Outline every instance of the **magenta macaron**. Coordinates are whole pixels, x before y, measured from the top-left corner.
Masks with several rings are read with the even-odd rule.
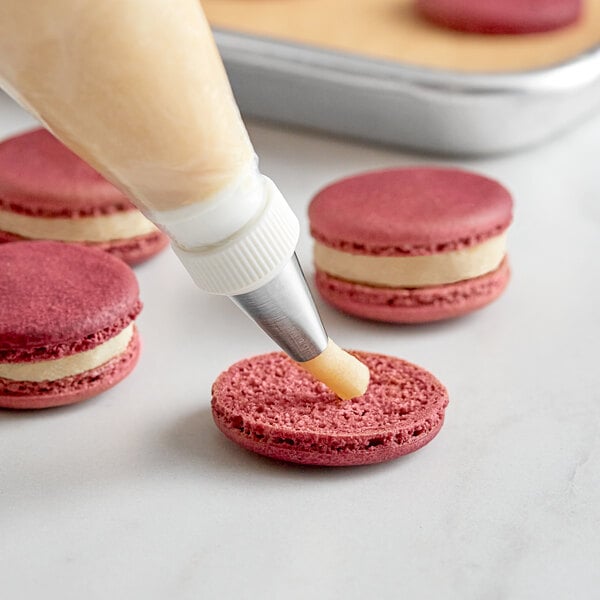
[[[417,0],[417,7],[421,14],[436,24],[453,29],[472,33],[495,34],[522,34],[544,32],[563,28],[575,22],[581,16],[582,0]]]
[[[69,404],[90,398],[115,385],[133,370],[139,355],[140,343],[134,321],[141,309],[137,280],[131,269],[122,261],[102,251],[84,246],[47,241],[0,244],[0,407],[16,409],[36,409]]]
[[[0,242],[36,239],[46,239],[83,244],[105,250],[133,266],[155,255],[167,246],[168,238],[140,213],[124,194],[45,130],[37,129],[3,141],[0,145]]]
[[[489,304],[501,294],[510,279],[506,252],[506,231],[512,220],[512,199],[510,193],[497,181],[477,174],[456,169],[432,168],[400,168],[362,174],[340,180],[321,190],[313,199],[309,208],[310,227],[315,243],[316,284],[321,296],[333,306],[349,314],[369,319],[399,323],[427,322],[459,316]]]
[[[258,355],[236,363],[218,377],[212,388],[212,414],[217,427],[229,438],[247,450],[279,460],[310,465],[339,466],[363,465],[387,461],[418,450],[432,440],[441,429],[448,400],[446,388],[431,374],[420,367],[394,357],[364,352],[351,352],[369,367],[371,379],[367,392],[362,396],[343,402],[330,390],[281,352]]]

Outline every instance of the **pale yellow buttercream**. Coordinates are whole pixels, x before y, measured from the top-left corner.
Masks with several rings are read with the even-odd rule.
[[[421,256],[377,256],[348,253],[328,247],[318,242],[315,243],[314,252],[315,265],[321,270],[340,279],[374,286],[410,288],[448,284],[480,276],[497,269],[506,253],[506,232],[474,246],[455,251]]]
[[[369,382],[370,374],[367,366],[335,344],[331,339],[327,347],[319,356],[309,361],[298,363],[307,371],[337,394],[341,399],[348,400],[362,395],[366,392]]]
[[[148,234],[158,229],[137,210],[116,213],[108,215],[74,218],[49,218],[26,215],[0,209],[0,230],[31,239],[43,239],[70,242],[93,242],[97,243],[127,239]]]
[[[76,375],[100,366],[123,353],[131,341],[134,331],[134,324],[132,323],[117,335],[103,343],[93,349],[62,358],[35,362],[12,363],[0,364],[0,377],[11,380],[32,382],[53,381]]]

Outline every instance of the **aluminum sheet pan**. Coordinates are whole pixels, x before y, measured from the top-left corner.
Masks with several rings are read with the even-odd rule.
[[[246,115],[318,129],[338,134],[435,153],[455,155],[483,155],[515,151],[541,142],[577,125],[600,107],[600,45],[568,61],[552,67],[523,72],[484,74],[445,71],[412,66],[217,29],[215,35],[241,109]]]

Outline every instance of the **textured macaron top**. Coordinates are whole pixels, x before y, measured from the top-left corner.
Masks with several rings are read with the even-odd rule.
[[[385,444],[404,444],[436,427],[442,419],[448,399],[446,388],[431,374],[417,366],[397,358],[377,354],[358,352],[351,352],[369,367],[371,378],[369,388],[363,396],[342,403],[334,393],[282,353],[277,352],[258,356],[238,362],[220,375],[213,386],[213,412],[232,429],[236,429],[253,439],[268,443],[292,446],[301,451],[322,450],[323,444],[333,451],[362,450]]]
[[[317,193],[309,207],[311,233],[316,240],[327,246],[350,253],[389,256],[425,255],[456,250],[478,244],[503,232],[512,221],[512,199],[508,190],[495,180],[463,170],[442,168],[399,168],[360,174],[337,181]]]
[[[88,350],[104,342],[129,325],[141,310],[138,283],[132,271],[125,263],[100,250],[48,241],[34,241],[0,244],[0,362],[23,362],[56,358]]]
[[[43,129],[36,129],[0,142],[0,208],[27,215],[45,217],[97,216],[133,210],[134,206],[123,193],[54,137],[51,133]]]

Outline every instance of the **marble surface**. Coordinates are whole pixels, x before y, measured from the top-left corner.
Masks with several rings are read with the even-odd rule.
[[[406,327],[369,323],[341,315],[319,302],[329,332],[341,345],[397,355],[427,367],[447,385],[451,398],[444,429],[429,446],[415,454],[381,466],[338,469],[292,467],[249,454],[225,439],[212,424],[209,406],[211,383],[221,370],[242,357],[274,349],[272,343],[228,301],[198,292],[170,251],[136,270],[146,307],[139,321],[144,346],[139,368],[118,387],[80,406],[32,413],[0,412],[0,595],[7,599],[214,599],[253,598],[396,599],[400,598],[491,599],[591,599],[600,589],[600,180],[599,173],[600,118],[542,147],[521,154],[477,161],[434,159],[250,122],[250,131],[265,172],[276,180],[303,223],[299,255],[311,274],[306,208],[311,194],[335,178],[364,169],[420,163],[454,164],[473,168],[504,181],[516,196],[516,219],[508,238],[514,278],[506,294],[495,304],[466,318],[428,326]],[[6,98],[0,96],[0,135],[18,131],[34,122]]]

